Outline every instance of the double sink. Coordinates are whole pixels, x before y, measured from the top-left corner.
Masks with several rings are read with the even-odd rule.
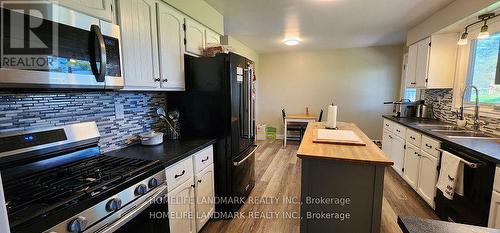
[[[429,124],[425,124],[421,123],[415,125],[443,135],[449,138],[452,138],[477,139],[494,140],[499,138],[499,137],[478,131],[467,129],[465,128],[452,125]]]

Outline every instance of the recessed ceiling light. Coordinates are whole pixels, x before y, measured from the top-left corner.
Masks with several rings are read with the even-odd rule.
[[[289,46],[294,46],[299,44],[301,40],[297,38],[286,38],[288,39],[284,39],[283,42],[285,44]]]

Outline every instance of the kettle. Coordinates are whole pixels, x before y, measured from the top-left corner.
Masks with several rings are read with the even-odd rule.
[[[432,114],[432,109],[431,105],[429,105],[425,104],[424,100],[421,100],[417,106],[416,109],[416,117],[419,118],[431,118]]]

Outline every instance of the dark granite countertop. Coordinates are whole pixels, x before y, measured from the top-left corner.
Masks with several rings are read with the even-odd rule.
[[[469,225],[455,223],[442,221],[437,220],[425,219],[414,217],[407,216],[401,217],[401,215],[398,219],[398,224],[404,233],[472,233],[470,232],[479,233],[500,233],[500,230],[488,228]]]
[[[500,164],[500,141],[498,140],[491,139],[486,140],[482,139],[464,138],[450,138],[438,132],[432,131],[418,126],[419,123],[434,124],[451,125],[437,120],[428,119],[412,118],[398,118],[391,116],[383,115],[384,118],[401,124],[407,127],[415,130],[432,137],[449,144],[454,147],[474,154],[494,163]]]
[[[216,139],[182,139],[180,140],[165,140],[162,144],[154,146],[133,145],[128,147],[109,152],[103,155],[108,156],[123,157],[147,160],[157,160],[161,161],[164,165],[166,167],[175,163],[201,150],[206,147],[215,143]]]

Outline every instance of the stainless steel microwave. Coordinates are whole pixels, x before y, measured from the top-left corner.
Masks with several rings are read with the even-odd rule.
[[[2,8],[2,56],[0,67],[0,88],[17,88],[30,89],[34,88],[51,89],[61,88],[66,89],[121,89],[124,85],[122,74],[121,50],[120,41],[120,26],[53,4],[54,13],[50,17],[28,14],[24,11]],[[48,38],[53,44],[52,50],[41,56],[37,56],[38,60],[30,59],[25,50],[13,49],[9,46],[14,44],[30,46],[41,38]],[[28,21],[33,19],[38,27],[27,33],[21,31],[24,35],[19,36],[19,31],[24,29],[15,28],[25,25],[15,20],[24,19]],[[13,62],[22,62],[20,66]],[[28,33],[35,33],[35,37]],[[28,64],[32,66],[27,68]]]

